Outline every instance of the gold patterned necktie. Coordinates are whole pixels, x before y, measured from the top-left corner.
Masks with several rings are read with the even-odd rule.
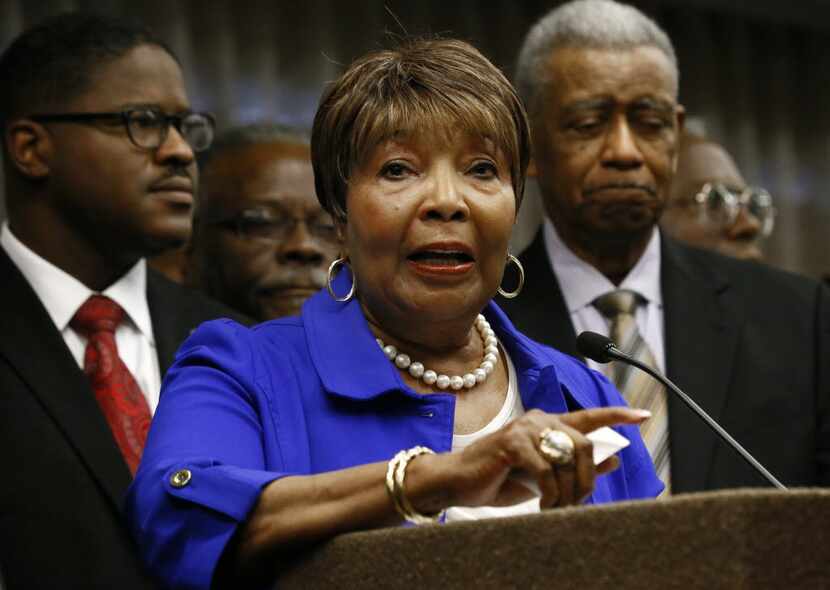
[[[667,395],[663,386],[647,374],[624,363],[617,362],[610,365],[610,377],[630,406],[647,410],[652,413],[652,417],[641,425],[641,434],[654,463],[657,474],[666,486],[663,496],[670,493],[670,456],[668,424]],[[638,305],[645,301],[641,296],[631,290],[616,290],[597,298],[592,304],[610,321],[610,337],[621,350],[647,365],[657,368],[653,354],[637,328],[635,313]]]

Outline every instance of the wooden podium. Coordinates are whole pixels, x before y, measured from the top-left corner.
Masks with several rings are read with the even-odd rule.
[[[385,529],[342,535],[295,558],[280,571],[274,588],[308,590],[326,587],[353,590],[382,588],[487,589],[606,589],[610,590],[691,589],[830,589],[830,490],[802,489],[788,492],[760,490],[737,490],[681,495],[669,499],[551,510],[537,515],[412,528]]]

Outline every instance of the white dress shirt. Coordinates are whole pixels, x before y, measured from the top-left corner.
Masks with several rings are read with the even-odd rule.
[[[635,317],[638,329],[651,351],[661,372],[665,372],[664,319],[660,281],[661,273],[660,238],[659,231],[655,230],[642,256],[618,287],[595,268],[575,255],[562,241],[550,220],[545,219],[543,231],[546,250],[552,270],[560,285],[576,334],[588,330],[608,336],[610,331],[610,322],[591,304],[596,298],[616,289],[628,289],[641,295],[647,302],[637,307]],[[589,360],[589,367],[602,371],[603,366]]]
[[[138,262],[123,276],[102,293],[120,305],[126,312],[125,320],[117,327],[115,335],[119,355],[136,380],[148,403],[152,414],[158,403],[160,387],[160,370],[149,310],[146,297],[146,263],[143,259]],[[31,286],[41,301],[80,368],[83,369],[87,339],[68,325],[72,318],[83,303],[95,293],[78,280],[39,256],[20,241],[4,222],[0,231],[0,244]]]

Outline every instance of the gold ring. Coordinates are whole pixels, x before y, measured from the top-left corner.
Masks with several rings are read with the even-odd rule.
[[[572,464],[574,458],[574,452],[575,446],[572,438],[563,431],[546,428],[540,433],[539,446],[539,451],[551,464],[560,466]]]

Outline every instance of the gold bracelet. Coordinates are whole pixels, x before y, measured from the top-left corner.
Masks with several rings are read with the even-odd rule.
[[[403,507],[399,502],[398,495],[396,490],[394,473],[400,461],[406,456],[407,450],[400,450],[388,463],[385,482],[387,492],[393,504],[395,509],[400,515],[405,517],[405,513]]]
[[[423,446],[417,446],[407,450],[400,451],[388,463],[386,478],[386,488],[396,510],[405,520],[414,524],[432,524],[440,521],[444,514],[443,510],[434,515],[427,515],[419,513],[409,501],[405,493],[405,481],[406,469],[410,461],[416,457],[425,454],[435,454],[432,450]]]

